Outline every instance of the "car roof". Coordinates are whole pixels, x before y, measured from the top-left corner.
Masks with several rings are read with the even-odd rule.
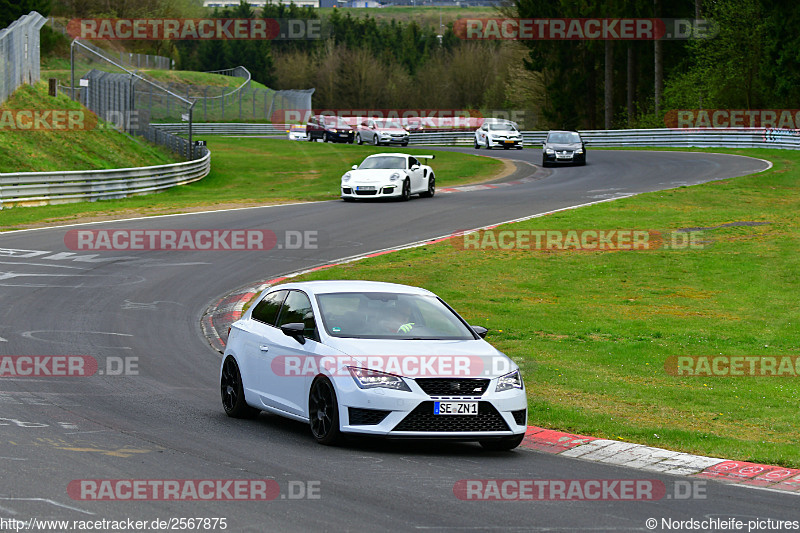
[[[579,135],[579,132],[575,130],[549,130],[548,134],[551,133],[578,133]]]
[[[401,153],[393,153],[385,152],[383,153],[373,154],[367,157],[367,158],[383,156],[395,156],[410,157],[408,156],[414,157],[409,154]]]
[[[322,280],[320,281],[292,282],[283,283],[270,287],[270,290],[277,289],[298,289],[311,294],[347,293],[358,292],[384,292],[408,294],[428,295],[429,296],[434,293],[422,288],[399,284],[386,282],[382,282],[358,280]]]

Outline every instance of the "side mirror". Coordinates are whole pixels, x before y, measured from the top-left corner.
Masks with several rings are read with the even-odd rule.
[[[547,143],[546,141],[542,141],[542,146],[544,147]]]
[[[300,344],[305,344],[305,340],[304,333],[305,325],[302,323],[287,323],[280,327],[281,331],[286,335],[295,338]]]
[[[414,165],[412,165],[410,169],[412,170],[416,170],[420,168],[420,165],[416,164]]]
[[[357,170],[358,166],[356,165],[352,165],[351,169],[353,170]]]
[[[486,334],[488,333],[488,329],[484,327],[480,326],[471,326],[471,327],[477,335],[481,338],[485,338]]]

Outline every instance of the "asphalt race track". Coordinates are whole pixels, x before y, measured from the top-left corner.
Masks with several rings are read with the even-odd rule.
[[[450,193],[408,202],[348,203],[333,201],[102,223],[80,228],[173,229],[267,229],[275,231],[281,244],[285,230],[317,232],[319,248],[262,252],[187,251],[71,252],[64,244],[67,227],[0,234],[0,355],[86,355],[98,361],[99,373],[89,377],[2,378],[0,385],[0,457],[3,483],[0,492],[0,516],[26,521],[32,517],[76,520],[161,519],[188,517],[226,518],[229,531],[389,530],[396,531],[644,531],[647,518],[684,520],[718,517],[797,519],[798,497],[707,481],[704,499],[663,498],[657,501],[461,501],[453,495],[454,483],[467,479],[652,479],[664,481],[669,497],[680,478],[566,458],[522,449],[508,453],[485,453],[476,443],[360,441],[336,449],[315,444],[306,425],[263,414],[252,422],[230,419],[223,414],[218,386],[219,357],[200,332],[200,317],[212,300],[247,284],[341,258],[569,206],[751,173],[767,168],[762,160],[702,153],[590,151],[587,166],[556,168],[545,178],[497,189]],[[71,481],[90,479],[188,480],[275,479],[283,495],[271,501],[87,501],[67,488]],[[497,156],[540,162],[539,149],[490,153]],[[297,498],[303,491],[314,498]]]

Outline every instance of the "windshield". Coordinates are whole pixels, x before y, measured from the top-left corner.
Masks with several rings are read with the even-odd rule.
[[[405,169],[405,158],[398,156],[375,156],[366,158],[358,168],[361,169]]]
[[[475,338],[462,320],[436,297],[423,295],[388,293],[337,293],[316,295],[323,324],[328,334],[334,337],[377,339],[457,340],[471,340]]]
[[[489,130],[496,131],[517,131],[515,127],[510,124],[494,123],[489,123]]]
[[[402,128],[402,126],[397,122],[390,120],[376,120],[375,123],[376,127],[383,128]]]
[[[559,133],[551,133],[548,137],[548,143],[563,144],[581,143],[579,134],[574,132],[563,132]]]
[[[342,119],[338,117],[326,116],[322,118],[325,126],[338,128],[343,129],[347,129],[351,127]]]

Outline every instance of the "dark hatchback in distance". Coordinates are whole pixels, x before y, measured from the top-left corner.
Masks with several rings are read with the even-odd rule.
[[[578,132],[574,131],[554,131],[549,131],[546,139],[543,143],[542,166],[545,167],[550,164],[563,163],[573,163],[583,165],[586,163],[586,150],[585,143]]]
[[[340,117],[329,115],[314,115],[309,118],[306,128],[306,131],[309,141],[315,141],[320,138],[325,142],[329,142],[354,143],[355,129]]]

